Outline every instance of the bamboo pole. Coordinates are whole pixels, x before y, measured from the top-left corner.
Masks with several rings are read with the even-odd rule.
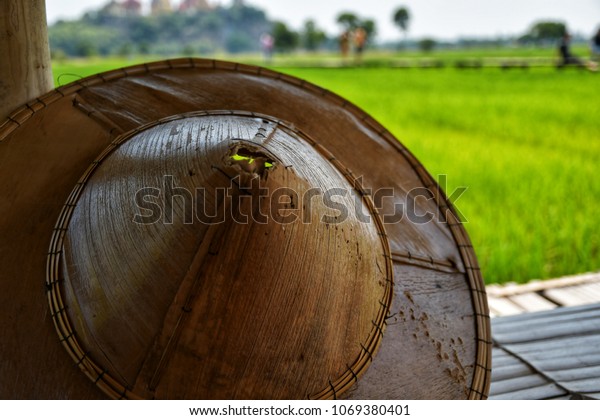
[[[20,106],[52,89],[53,85],[47,29],[45,0],[1,0],[0,5],[0,121],[4,120],[11,112]]]

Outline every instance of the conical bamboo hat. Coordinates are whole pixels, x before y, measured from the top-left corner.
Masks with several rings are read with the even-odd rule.
[[[210,60],[185,59],[152,63],[104,73],[61,87],[14,112],[0,127],[0,168],[2,200],[0,204],[1,319],[3,338],[0,348],[0,398],[89,398],[266,399],[327,398],[388,399],[485,398],[489,386],[490,330],[484,287],[469,239],[441,189],[413,156],[377,122],[344,99],[304,81],[257,67]]]

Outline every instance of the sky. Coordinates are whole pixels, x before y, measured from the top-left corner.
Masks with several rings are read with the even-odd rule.
[[[335,22],[335,17],[342,11],[350,11],[363,17],[377,20],[379,41],[394,40],[399,37],[399,30],[391,21],[392,12],[399,6],[405,6],[411,13],[409,37],[416,38],[431,37],[444,40],[451,40],[461,37],[492,37],[524,34],[534,21],[543,20],[557,20],[565,22],[572,33],[577,33],[590,37],[600,25],[600,0],[388,0],[247,0],[247,3],[255,5],[265,10],[270,18],[284,21],[295,29],[300,29],[305,19],[313,18],[319,26],[331,34],[337,33],[339,29]],[[59,19],[70,19],[79,17],[85,11],[99,8],[109,0],[46,0],[47,17],[50,24]],[[228,5],[232,0],[208,0],[210,3]],[[141,0],[148,9],[151,0]],[[178,4],[181,0],[171,0],[174,5]]]

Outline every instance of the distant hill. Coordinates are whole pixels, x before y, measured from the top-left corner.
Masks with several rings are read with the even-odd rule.
[[[231,7],[211,6],[205,1],[186,1],[181,4],[186,6],[173,10],[166,6],[169,2],[154,2],[151,15],[142,15],[140,2],[135,0],[121,1],[110,1],[103,8],[87,13],[78,20],[60,21],[49,27],[50,48],[54,56],[128,55],[132,54],[191,55],[204,55],[222,51],[233,53],[260,50],[259,40],[262,33],[270,31],[273,23],[268,19],[265,11],[240,1],[235,1]]]

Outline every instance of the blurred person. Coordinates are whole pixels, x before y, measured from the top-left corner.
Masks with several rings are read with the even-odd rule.
[[[350,42],[351,34],[348,30],[344,30],[346,31],[343,31],[339,38],[339,46],[342,58],[343,63],[346,64],[350,48]]]
[[[263,33],[260,38],[261,50],[262,48],[264,59],[266,64],[271,64],[272,60],[274,46],[275,40],[271,34],[267,33]]]
[[[359,26],[354,32],[353,36],[354,40],[355,55],[355,59],[357,63],[361,63],[362,59],[362,54],[363,54],[367,39],[367,33],[365,29]]]
[[[599,27],[596,33],[592,38],[590,42],[590,58],[596,65],[597,66],[600,61],[600,29]]]
[[[572,54],[570,48],[571,35],[567,32],[565,32],[559,43],[559,52],[561,59],[558,65],[559,68],[569,65],[580,67],[585,67],[584,62],[580,59]]]

